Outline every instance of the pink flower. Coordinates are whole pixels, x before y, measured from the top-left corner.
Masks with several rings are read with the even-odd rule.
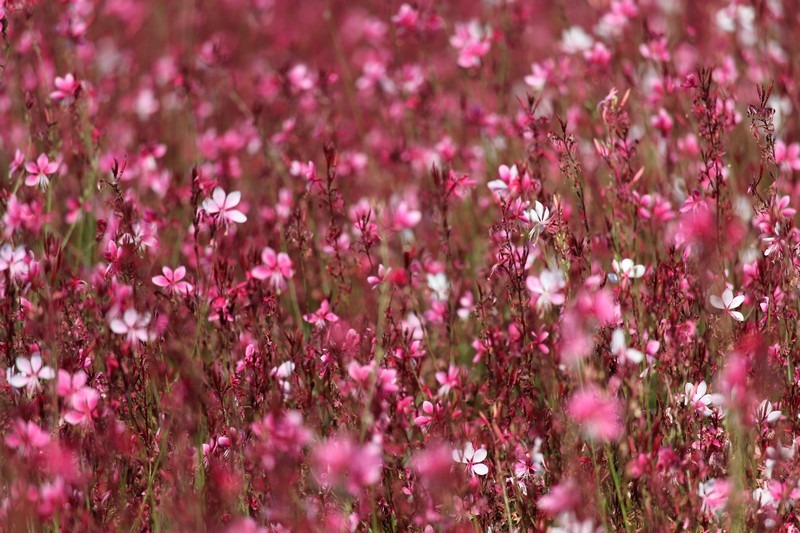
[[[448,372],[436,372],[435,377],[440,386],[438,393],[439,396],[447,395],[451,389],[459,387],[459,371],[458,367],[454,365],[450,365]]]
[[[422,220],[422,215],[420,211],[410,209],[407,202],[403,201],[398,204],[394,215],[393,226],[395,230],[410,229],[417,225]]]
[[[262,252],[261,258],[263,264],[255,267],[251,270],[251,274],[255,279],[262,280],[268,279],[270,284],[275,291],[285,290],[287,286],[287,280],[292,278],[294,274],[292,261],[288,255],[284,252],[276,253],[271,247],[265,247]]]
[[[474,475],[484,476],[488,474],[489,469],[483,462],[487,457],[487,451],[483,448],[475,450],[471,442],[467,442],[463,450],[455,449],[452,452],[452,457],[455,462],[462,463],[466,465],[468,472]]]
[[[26,422],[21,419],[16,419],[10,431],[5,439],[7,446],[14,449],[18,449],[25,454],[30,448],[43,448],[49,444],[50,440],[50,436],[37,425],[30,421]]]
[[[537,503],[537,508],[551,516],[555,516],[565,512],[574,510],[580,505],[581,501],[580,490],[574,480],[570,479],[550,488],[550,492],[542,496]]]
[[[25,185],[32,187],[38,186],[42,191],[46,190],[49,184],[49,176],[55,173],[59,169],[59,164],[55,161],[50,161],[46,154],[41,154],[35,162],[26,162],[25,169],[29,174],[25,180]]]
[[[379,285],[385,281],[387,277],[391,272],[391,268],[385,268],[383,264],[379,264],[377,276],[368,276],[367,281],[374,290]]]
[[[36,391],[40,388],[40,380],[49,380],[55,378],[55,371],[50,367],[44,365],[40,353],[36,352],[29,359],[25,357],[16,357],[16,367],[19,373],[11,376],[11,369],[7,369],[7,380],[9,384],[16,388],[20,388],[27,387],[30,394]]]
[[[584,434],[590,439],[604,441],[615,440],[621,436],[623,429],[621,421],[621,411],[619,403],[616,399],[609,397],[595,387],[591,386],[572,395],[568,403],[567,410],[579,426]]]
[[[329,302],[326,298],[321,303],[320,308],[315,313],[303,315],[303,319],[307,322],[314,324],[318,327],[324,327],[326,322],[332,323],[336,322],[340,319],[337,315],[330,311]]]
[[[241,194],[239,191],[234,191],[228,194],[220,187],[216,187],[213,192],[211,198],[204,200],[202,207],[208,215],[217,215],[218,219],[223,223],[229,222],[238,223],[244,223],[247,219],[246,215],[236,208],[240,204]]]
[[[92,423],[92,420],[98,416],[97,407],[100,396],[96,390],[90,387],[84,387],[72,396],[71,404],[72,410],[66,414],[64,418],[69,424],[76,425],[81,424],[88,425]]]
[[[477,21],[473,21],[468,24],[457,23],[455,34],[450,39],[450,44],[459,51],[458,58],[458,65],[463,68],[467,69],[479,66],[482,58],[489,52],[491,46],[489,38],[486,36],[489,32],[483,29]]]
[[[701,498],[702,502],[702,509],[706,514],[710,514],[720,518],[727,504],[731,487],[731,483],[727,480],[711,479],[698,485],[698,494]]]
[[[779,165],[786,165],[793,170],[800,170],[800,144],[794,143],[787,145],[783,140],[778,140],[775,144],[774,150],[775,162]]]
[[[393,16],[391,20],[399,27],[409,30],[414,30],[417,26],[419,15],[418,10],[406,3],[401,5],[397,14]]]
[[[534,276],[528,276],[526,283],[527,287],[534,297],[535,303],[537,309],[546,311],[553,305],[562,305],[565,301],[565,296],[560,292],[566,285],[563,275],[558,269],[553,270],[544,270],[538,277]]]
[[[180,294],[187,295],[193,291],[193,285],[185,281],[181,281],[186,277],[186,268],[182,266],[177,267],[174,271],[165,265],[162,269],[163,275],[159,275],[152,278],[152,282],[157,286],[168,289],[175,294]]]
[[[81,389],[84,387],[88,379],[88,377],[86,373],[80,370],[71,376],[66,370],[60,369],[57,376],[56,390],[58,395],[62,397],[70,398]]]
[[[56,87],[56,90],[50,93],[50,98],[57,102],[77,96],[79,90],[81,86],[80,82],[76,80],[72,73],[68,73],[65,77],[56,77],[54,83]]]

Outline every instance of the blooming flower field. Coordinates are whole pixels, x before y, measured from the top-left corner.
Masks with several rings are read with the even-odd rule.
[[[0,0],[0,370],[0,531],[428,532],[445,531],[797,531],[800,526],[800,232],[796,210],[800,197],[800,13],[791,1],[595,0],[576,2],[537,0],[302,0]]]

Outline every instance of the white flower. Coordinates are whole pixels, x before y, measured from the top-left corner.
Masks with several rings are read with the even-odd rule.
[[[241,194],[239,191],[234,191],[226,195],[225,191],[218,186],[213,192],[211,198],[204,200],[202,207],[209,215],[218,214],[219,218],[223,221],[238,223],[242,223],[246,222],[247,218],[241,211],[234,208],[240,204]]]
[[[463,450],[455,449],[452,452],[452,457],[455,462],[466,464],[472,475],[477,475],[484,476],[488,474],[488,467],[483,462],[487,456],[487,451],[483,448],[475,450],[471,442],[467,442]]]
[[[0,249],[0,272],[8,270],[11,278],[15,278],[23,276],[27,273],[29,268],[25,260],[27,253],[25,247],[21,245],[14,248],[9,244],[4,244]]]
[[[277,378],[282,389],[285,394],[288,394],[291,390],[290,378],[296,367],[295,363],[291,361],[286,361],[277,367],[271,368],[271,375]]]
[[[776,421],[781,417],[782,413],[780,410],[773,410],[773,404],[767,400],[761,402],[756,410],[756,421],[761,422],[772,423]]]
[[[438,300],[442,301],[447,300],[449,289],[448,279],[444,273],[438,273],[436,274],[427,274],[427,282],[428,286]]]
[[[745,298],[742,294],[734,297],[731,289],[726,288],[720,297],[713,294],[710,298],[710,302],[712,306],[718,309],[725,310],[730,316],[739,321],[743,321],[744,317],[742,313],[734,310],[740,306],[744,302]]]
[[[27,387],[29,392],[34,392],[40,388],[40,379],[46,380],[55,378],[55,372],[51,367],[43,365],[43,361],[39,352],[33,353],[30,359],[23,357],[16,357],[16,367],[19,373],[12,375],[10,369],[7,370],[7,380],[9,384],[16,388],[20,388]]]
[[[711,394],[707,394],[707,385],[705,381],[702,381],[696,385],[686,382],[684,389],[685,393],[684,402],[685,405],[691,405],[698,413],[702,413],[706,417],[710,416],[712,412],[709,406],[714,403],[714,399]]]
[[[565,301],[565,296],[560,292],[566,285],[562,272],[557,269],[549,269],[543,271],[538,277],[534,276],[529,276],[526,281],[526,285],[530,292],[537,296],[536,305],[537,309],[546,310],[552,305],[563,305]]]
[[[549,208],[545,207],[542,203],[536,200],[534,209],[525,210],[525,214],[532,226],[532,228],[529,233],[529,239],[533,240],[537,239],[540,233],[546,229],[549,223],[550,215]]]
[[[110,323],[110,328],[115,334],[126,335],[127,342],[132,343],[138,340],[143,342],[147,342],[153,339],[154,335],[148,332],[147,327],[151,319],[150,312],[140,315],[135,309],[131,308],[126,310],[122,318],[113,318]]]
[[[612,266],[614,273],[609,274],[608,279],[613,283],[623,282],[624,283],[628,280],[641,278],[645,272],[645,266],[634,264],[633,260],[626,258],[621,261],[612,260]]]
[[[562,38],[561,40],[562,48],[567,54],[577,53],[589,50],[594,45],[594,39],[582,28],[578,26],[573,26],[562,32]]]
[[[613,331],[611,342],[611,351],[621,363],[628,361],[639,364],[644,358],[644,354],[640,351],[633,348],[629,348],[626,343],[625,334],[623,330],[618,328]]]

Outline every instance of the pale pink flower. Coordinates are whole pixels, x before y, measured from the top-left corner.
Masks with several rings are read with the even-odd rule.
[[[482,28],[477,21],[473,21],[468,24],[460,23],[456,24],[455,33],[450,39],[450,43],[454,48],[458,49],[458,66],[467,69],[480,66],[481,58],[489,52],[491,46],[490,35],[490,30]]]
[[[25,180],[25,185],[32,187],[38,186],[42,191],[46,190],[49,184],[49,176],[53,174],[58,170],[59,166],[58,162],[54,161],[50,161],[46,154],[40,154],[35,162],[26,162],[25,169],[29,174]]]
[[[483,462],[487,457],[487,451],[483,448],[475,450],[471,442],[467,442],[463,450],[455,449],[452,452],[452,457],[455,462],[465,464],[470,475],[475,475],[484,476],[488,474],[489,469]]]
[[[731,484],[728,480],[720,479],[711,479],[698,485],[698,494],[702,501],[702,511],[707,514],[720,518],[727,505],[729,495],[731,488]]]
[[[202,207],[206,213],[212,216],[216,214],[221,222],[243,223],[247,221],[246,215],[241,211],[235,208],[239,205],[241,198],[241,193],[238,191],[234,191],[228,194],[220,187],[216,187],[213,192],[211,198],[204,200]]]
[[[10,367],[7,371],[7,380],[9,384],[16,388],[20,388],[27,387],[29,394],[37,391],[40,387],[40,380],[49,380],[55,378],[55,372],[51,367],[44,365],[41,354],[37,352],[31,355],[30,359],[21,356],[16,358],[16,367],[19,373],[12,375]]]
[[[706,417],[710,416],[713,412],[709,407],[714,404],[714,397],[707,393],[707,385],[705,381],[702,381],[696,385],[687,382],[684,387],[684,405],[691,405],[694,410]]]
[[[287,280],[292,278],[294,274],[293,267],[293,263],[290,257],[285,252],[276,253],[271,247],[265,247],[262,251],[261,258],[263,264],[255,267],[251,270],[252,277],[259,280],[268,280],[275,291],[285,290],[287,286]]]
[[[742,313],[738,311],[733,311],[744,303],[745,297],[741,294],[734,297],[731,289],[726,288],[720,297],[715,295],[710,296],[710,302],[712,306],[718,309],[726,311],[731,317],[738,321],[743,321],[744,317]]]
[[[150,313],[139,314],[135,309],[129,308],[124,313],[122,318],[115,318],[110,321],[110,329],[115,333],[121,335],[125,335],[127,343],[133,343],[137,341],[146,342],[153,340],[154,334],[148,332],[147,327],[150,323],[151,317]]]
[[[181,294],[186,295],[192,292],[193,285],[184,280],[186,273],[186,267],[180,266],[173,270],[169,267],[163,265],[162,270],[162,274],[152,278],[152,282],[157,286],[168,289],[175,294]]]
[[[562,305],[565,301],[565,296],[560,292],[565,288],[566,284],[563,275],[559,269],[548,269],[541,272],[540,276],[528,276],[526,283],[527,287],[534,297],[536,308],[540,310],[548,310],[553,305]]]
[[[633,348],[629,348],[627,345],[624,331],[620,328],[616,328],[612,334],[611,347],[611,352],[617,359],[621,363],[631,362],[636,364],[640,363],[644,358],[644,354],[640,351]]]
[[[769,424],[773,423],[781,418],[782,414],[781,410],[773,410],[773,404],[767,400],[763,400],[756,409],[755,418],[758,423],[765,423]]]
[[[8,270],[12,279],[24,277],[29,272],[29,267],[26,261],[28,254],[23,244],[14,248],[9,244],[4,244],[0,249],[0,272]]]

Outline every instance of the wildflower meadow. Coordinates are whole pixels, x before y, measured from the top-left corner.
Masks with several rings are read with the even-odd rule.
[[[0,0],[0,532],[551,532],[800,531],[800,228],[800,3],[791,0]]]

